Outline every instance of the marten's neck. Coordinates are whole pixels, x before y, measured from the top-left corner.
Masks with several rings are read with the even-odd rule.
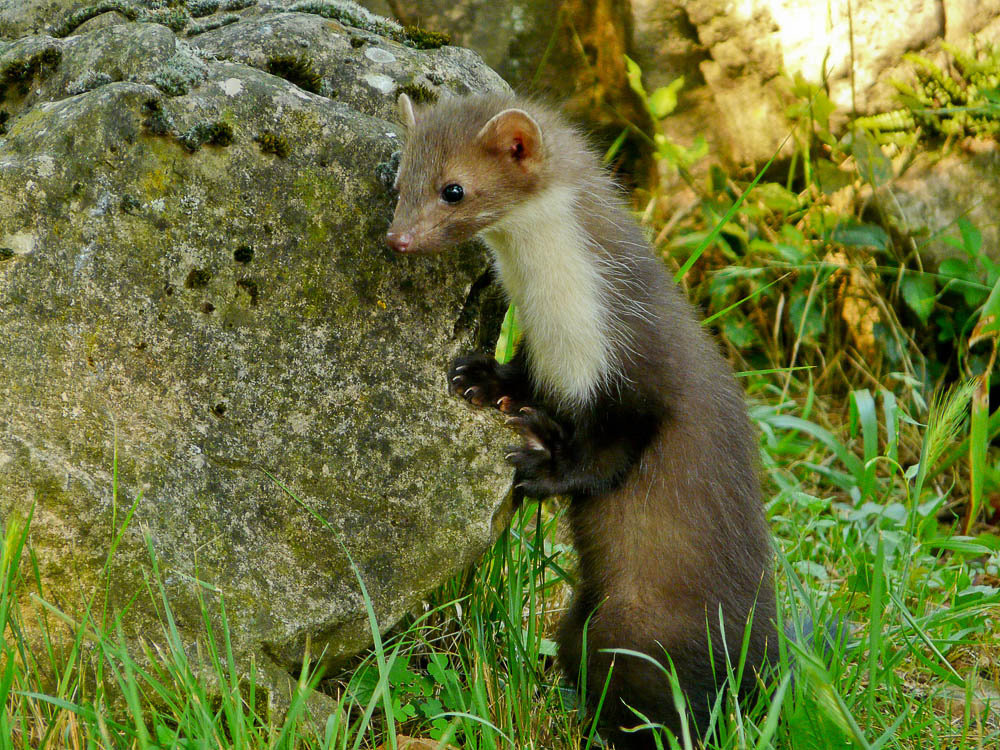
[[[616,358],[609,334],[612,327],[608,282],[602,275],[591,240],[575,212],[575,195],[569,187],[547,188],[517,207],[481,233],[492,252],[502,285],[516,307],[519,321],[526,337],[530,367],[537,385],[566,406],[580,406],[590,401],[599,389],[615,376]]]

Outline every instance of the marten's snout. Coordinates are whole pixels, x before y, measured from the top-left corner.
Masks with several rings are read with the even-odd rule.
[[[386,233],[385,240],[389,248],[400,253],[408,253],[413,243],[413,235],[409,232],[396,232],[391,230]]]

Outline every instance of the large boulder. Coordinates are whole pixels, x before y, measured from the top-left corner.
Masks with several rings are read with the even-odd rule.
[[[331,665],[358,651],[372,640],[353,561],[383,630],[399,620],[431,589],[482,554],[506,519],[509,473],[501,461],[502,428],[487,415],[473,413],[447,394],[443,376],[450,357],[473,344],[488,262],[478,245],[436,258],[398,258],[381,243],[393,209],[391,154],[399,148],[401,130],[392,120],[399,89],[424,97],[504,86],[472,53],[453,47],[419,50],[428,43],[340,1],[264,7],[175,17],[175,30],[151,21],[155,8],[120,3],[42,18],[43,33],[0,43],[0,521],[28,517],[45,597],[78,618],[108,580],[111,605],[124,615],[125,634],[155,639],[162,628],[146,583],[152,546],[180,630],[194,654],[202,623],[200,595],[216,617],[222,595],[238,660],[294,671],[307,648]],[[104,570],[117,534],[123,535]]]

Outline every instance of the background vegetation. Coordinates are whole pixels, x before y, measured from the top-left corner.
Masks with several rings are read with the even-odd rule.
[[[715,167],[702,179],[690,175],[704,151],[646,133],[662,173],[687,181],[697,201],[681,208],[667,204],[655,186],[636,195],[637,210],[661,254],[726,347],[745,385],[761,438],[764,494],[774,532],[781,615],[797,630],[808,619],[828,624],[844,613],[851,623],[849,636],[825,648],[808,637],[783,644],[783,670],[756,705],[719,704],[706,746],[712,748],[987,748],[1000,746],[997,705],[1000,700],[1000,484],[993,440],[1000,429],[995,397],[1000,265],[984,253],[978,227],[961,219],[947,233],[960,255],[932,272],[921,265],[922,238],[900,235],[879,203],[890,193],[898,167],[879,123],[862,123],[839,135],[829,131],[830,104],[821,90],[799,82],[794,158],[743,184]],[[161,609],[163,631],[150,637],[169,646],[140,656],[126,651],[113,613],[97,600],[86,617],[74,621],[39,596],[37,565],[26,542],[29,519],[6,518],[0,560],[0,746],[20,748],[320,748],[401,747],[417,736],[425,746],[587,748],[599,745],[595,729],[555,670],[552,634],[573,582],[574,558],[560,527],[558,503],[528,503],[479,565],[430,596],[425,610],[385,637],[377,636],[373,652],[341,674],[323,674],[307,664],[289,698],[288,715],[270,716],[253,674],[237,679],[226,637],[224,604],[205,604],[205,642],[199,661],[189,661],[175,631],[154,554],[145,592]],[[21,637],[19,599],[28,594],[54,633],[68,627],[76,639],[68,654],[45,642],[31,646]],[[681,84],[646,93],[634,65],[629,77],[655,123],[671,114]],[[120,522],[110,532],[109,561],[136,498],[120,498]],[[910,91],[911,125],[935,105]],[[692,738],[663,736],[663,747],[693,747]],[[975,104],[995,116],[989,96]],[[930,149],[951,135],[943,128]],[[787,660],[797,661],[794,681]]]

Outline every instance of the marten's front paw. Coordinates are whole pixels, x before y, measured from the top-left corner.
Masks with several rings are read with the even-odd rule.
[[[448,381],[450,390],[463,398],[474,406],[481,407],[489,405],[494,406],[500,395],[500,385],[496,370],[497,364],[495,359],[483,354],[475,354],[456,358],[453,362],[448,374]]]
[[[513,396],[505,392],[504,383],[498,372],[499,365],[493,357],[483,354],[474,354],[456,358],[453,362],[448,374],[449,389],[476,407],[492,406],[506,413],[516,411],[517,405]]]
[[[532,407],[521,407],[516,415],[509,417],[507,421],[522,437],[523,445],[509,448],[505,457],[515,468],[515,495],[518,502],[522,496],[541,498],[560,493],[560,479],[557,467],[558,459],[562,452],[565,436],[562,427],[546,413]]]

